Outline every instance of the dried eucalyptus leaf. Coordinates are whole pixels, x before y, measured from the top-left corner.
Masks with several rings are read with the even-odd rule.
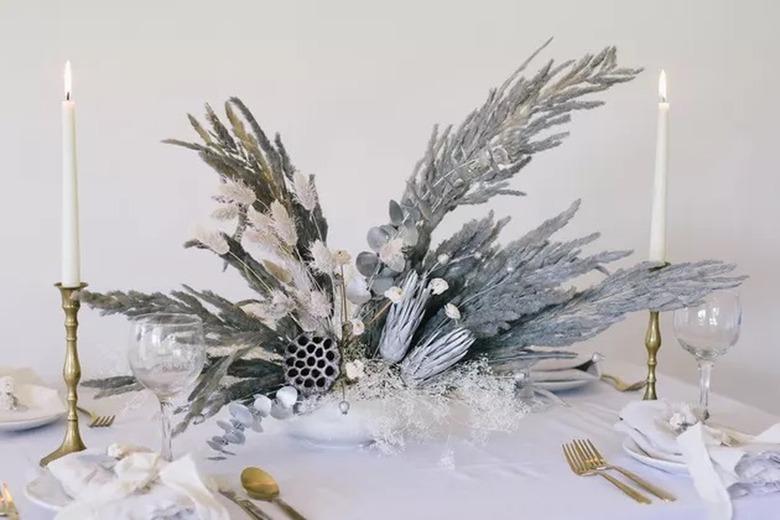
[[[378,251],[383,246],[390,240],[390,235],[383,229],[379,227],[373,227],[368,230],[367,236],[367,241],[369,245],[373,250]]]
[[[359,253],[356,259],[356,267],[359,273],[367,277],[373,276],[377,271],[380,265],[380,261],[378,257],[375,253],[365,251],[360,253]]]
[[[377,277],[373,282],[371,286],[371,290],[376,294],[382,294],[394,285],[394,278]]]
[[[389,212],[390,220],[393,225],[398,226],[402,224],[404,219],[404,212],[400,205],[394,200],[390,200],[389,205]]]

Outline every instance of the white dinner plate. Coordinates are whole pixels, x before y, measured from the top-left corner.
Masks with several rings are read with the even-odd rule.
[[[35,428],[55,421],[66,414],[66,405],[55,389],[29,383],[19,385],[17,389],[17,395],[23,407],[21,410],[0,412],[0,431],[20,431]]]
[[[655,458],[649,455],[638,446],[632,438],[626,437],[623,442],[622,446],[624,451],[631,457],[640,462],[647,465],[666,472],[676,474],[688,474],[687,466],[684,463]]]
[[[56,511],[70,503],[71,499],[64,491],[59,483],[48,470],[43,470],[37,477],[26,485],[24,491],[27,498],[32,502],[48,510]]]
[[[578,380],[558,381],[535,381],[533,384],[538,387],[552,392],[561,391],[566,391],[576,389],[591,384],[594,380],[584,379],[576,379]]]

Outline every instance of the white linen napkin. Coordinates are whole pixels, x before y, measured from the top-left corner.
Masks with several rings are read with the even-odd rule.
[[[73,501],[58,512],[56,520],[86,520],[107,518],[133,520],[181,518],[197,518],[203,520],[229,520],[228,511],[217,501],[189,454],[169,463],[160,458],[159,454],[134,448],[118,460],[101,452],[87,451],[70,454],[51,462],[47,467]]]
[[[691,476],[697,491],[707,504],[710,518],[714,520],[727,520],[733,517],[732,497],[752,493],[764,493],[780,491],[780,424],[775,425],[762,433],[754,436],[723,427],[700,423],[687,405],[673,405],[665,401],[637,401],[627,404],[620,413],[621,421],[614,427],[619,431],[626,433],[645,451],[653,457],[685,463]]]

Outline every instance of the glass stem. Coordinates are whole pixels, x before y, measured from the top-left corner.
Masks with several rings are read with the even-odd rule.
[[[171,412],[171,403],[166,399],[160,399],[161,423],[162,427],[161,436],[161,456],[165,461],[173,461],[172,452],[172,445]]]
[[[698,366],[700,391],[699,408],[700,408],[702,421],[709,419],[709,397],[713,362],[708,360],[699,360]]]

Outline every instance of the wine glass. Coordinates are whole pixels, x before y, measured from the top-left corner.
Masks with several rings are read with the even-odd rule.
[[[709,392],[712,367],[716,359],[727,352],[738,340],[740,332],[742,312],[739,297],[736,291],[720,291],[711,293],[698,305],[676,310],[674,314],[674,328],[678,341],[684,349],[693,355],[698,362],[700,391],[699,409],[703,420],[709,419]]]
[[[146,388],[152,391],[159,400],[161,412],[162,432],[161,456],[166,460],[172,460],[171,441],[171,410],[173,397],[190,386],[201,372],[205,359],[205,345],[202,321],[196,315],[165,313],[140,315],[132,325],[128,354],[129,365],[137,380]]]

